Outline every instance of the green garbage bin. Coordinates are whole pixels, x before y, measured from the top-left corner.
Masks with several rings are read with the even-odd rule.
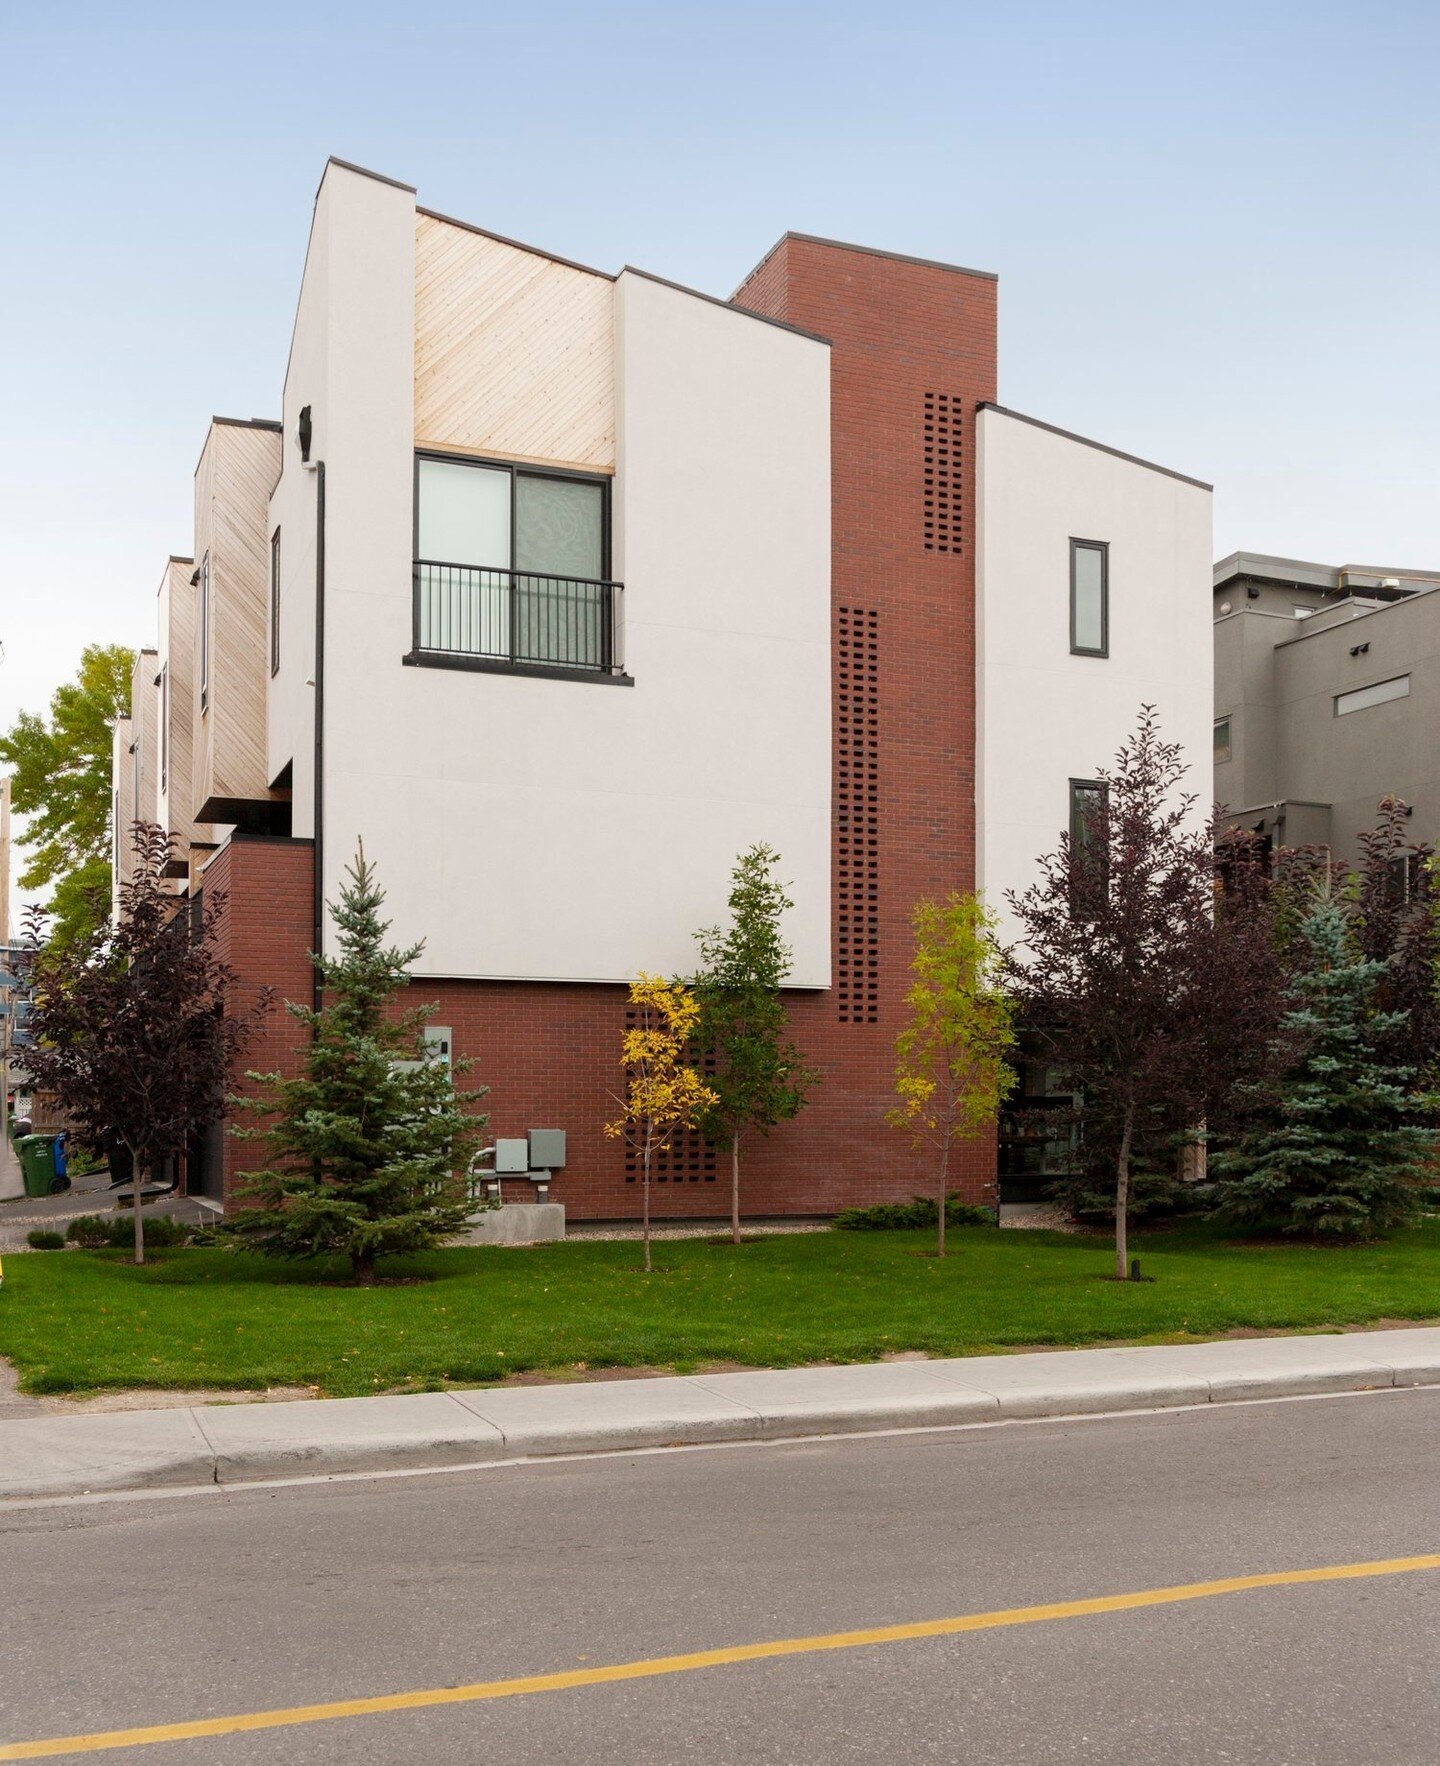
[[[44,1133],[24,1136],[17,1142],[26,1196],[44,1196],[66,1187],[63,1179],[57,1178],[53,1150],[54,1134]]]

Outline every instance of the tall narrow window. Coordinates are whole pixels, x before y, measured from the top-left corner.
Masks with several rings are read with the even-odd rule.
[[[202,713],[208,708],[211,608],[209,555],[207,549],[200,566],[199,594],[200,598],[199,625],[200,705]]]
[[[162,667],[160,677],[160,787],[163,792],[168,789],[168,768],[170,733],[170,699],[167,661]]]
[[[1102,657],[1108,656],[1108,543],[1073,539],[1070,544],[1070,653]]]
[[[1069,783],[1069,847],[1071,908],[1074,918],[1093,919],[1095,905],[1109,893],[1109,881],[1107,808],[1108,790],[1102,781],[1071,779]]]
[[[277,673],[280,663],[280,629],[279,625],[280,605],[281,530],[277,527],[272,536],[270,551],[270,670],[272,677]]]

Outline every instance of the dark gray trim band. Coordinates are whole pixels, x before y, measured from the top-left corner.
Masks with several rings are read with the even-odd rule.
[[[1154,462],[1134,455],[987,400],[977,403],[976,411],[989,410],[1127,462],[1153,471],[1209,492],[1213,492],[1214,485]]]
[[[504,236],[477,225],[417,204],[417,213],[445,224],[453,226],[511,248],[613,282],[616,278],[615,274],[583,264],[542,248]]]
[[[744,288],[786,242],[791,240],[959,274],[998,283],[998,273],[940,260],[934,260],[827,237],[788,230],[769,249],[742,280],[735,294]]]
[[[431,651],[411,651],[401,657],[404,666],[434,668],[562,681],[573,683],[604,684],[633,688],[634,678],[629,675],[538,664],[512,663],[506,660]]]
[[[373,170],[331,155],[327,158],[326,167],[334,166],[415,195],[416,191],[415,187]]]
[[[211,417],[212,425],[258,429],[281,432],[283,426],[280,420],[254,418],[240,419],[216,414]]]
[[[733,300],[727,300],[690,287],[627,263],[622,271],[683,294],[696,298],[748,319],[764,323],[830,348],[832,340],[822,335],[746,307],[734,305]]]

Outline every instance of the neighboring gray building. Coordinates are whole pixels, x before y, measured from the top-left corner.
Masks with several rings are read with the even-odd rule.
[[[1214,568],[1214,795],[1235,824],[1263,833],[1277,846],[1324,845],[1340,860],[1354,862],[1359,832],[1374,825],[1379,801],[1392,794],[1411,806],[1414,840],[1440,840],[1440,571],[1335,566],[1236,552]]]

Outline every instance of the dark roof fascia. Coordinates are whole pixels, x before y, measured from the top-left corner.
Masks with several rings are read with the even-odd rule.
[[[210,438],[210,432],[216,427],[232,427],[270,431],[279,435],[283,430],[283,424],[280,420],[260,419],[236,419],[212,414],[209,427],[201,448],[192,477],[197,474]]]
[[[1213,494],[1213,484],[1144,458],[1129,453],[987,400],[977,404],[977,410],[989,410],[1137,466],[1150,470]]]
[[[766,252],[742,280],[737,289],[737,295],[786,242],[795,241],[963,275],[998,283],[998,273],[940,260],[936,260],[788,229]]]
[[[736,305],[730,300],[715,296],[628,264],[621,271],[706,302],[733,314],[769,325],[829,348],[832,342],[829,338],[782,320]]]
[[[416,194],[416,188],[406,183],[331,154],[326,160],[326,170],[333,166],[400,190],[407,192],[412,195]],[[321,185],[326,175],[322,173]],[[317,200],[319,188],[317,185]]]
[[[533,245],[513,239],[477,225],[417,204],[416,212],[446,225],[450,225],[508,247],[611,282],[616,280],[615,274],[586,265]]]

